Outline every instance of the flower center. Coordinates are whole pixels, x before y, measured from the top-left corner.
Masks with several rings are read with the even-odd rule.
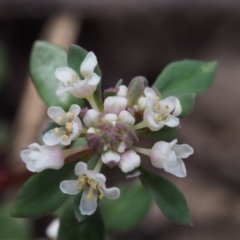
[[[131,148],[132,144],[138,142],[138,138],[135,131],[128,126],[119,123],[113,124],[109,122],[107,123],[99,123],[95,125],[95,132],[97,133],[88,133],[86,136],[86,140],[90,149],[94,151],[97,151],[99,154],[106,150],[110,149],[114,151],[118,151],[120,146],[124,144],[126,148]]]
[[[73,130],[73,123],[72,123],[74,115],[70,112],[67,112],[65,116],[58,116],[57,118],[57,122],[61,125],[65,126],[65,130],[63,130],[59,128],[56,127],[54,130],[55,134],[59,135],[60,134],[62,139],[64,140],[68,140],[70,135],[72,134]]]
[[[74,84],[78,83],[79,79],[80,80],[79,76],[75,75],[77,74],[72,74],[71,76],[71,80],[67,81],[67,86],[74,86]]]
[[[167,105],[162,104],[161,101],[157,101],[154,105],[153,110],[155,114],[155,118],[154,118],[156,122],[159,122],[165,120],[170,117],[171,117],[171,113],[170,110],[171,112],[169,105],[165,104]]]
[[[88,200],[92,200],[94,195],[93,195],[97,190],[98,194],[98,197],[101,201],[104,197],[104,195],[102,191],[99,187],[99,186],[98,182],[94,179],[88,177],[87,175],[83,174],[80,178],[79,176],[79,180],[78,189],[80,193],[84,188],[89,188],[87,198]]]

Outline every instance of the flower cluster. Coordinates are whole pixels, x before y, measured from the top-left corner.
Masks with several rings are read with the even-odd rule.
[[[87,99],[91,107],[82,109],[76,104],[71,105],[68,112],[57,106],[51,106],[47,112],[48,116],[53,120],[55,124],[54,128],[44,133],[43,138],[45,145],[41,146],[36,143],[29,145],[29,149],[26,149],[21,152],[21,159],[25,162],[28,169],[33,172],[39,172],[49,168],[55,169],[59,169],[70,159],[75,161],[85,153],[97,154],[99,158],[98,162],[93,170],[88,170],[87,164],[81,161],[76,164],[74,173],[78,176],[78,180],[65,180],[60,183],[60,188],[63,193],[68,194],[77,194],[82,192],[81,202],[79,208],[81,213],[85,215],[90,215],[96,210],[98,201],[106,197],[110,199],[117,199],[120,195],[120,191],[117,187],[105,188],[106,177],[100,173],[102,164],[104,164],[111,168],[117,166],[125,173],[130,173],[141,165],[141,159],[139,154],[145,154],[149,157],[153,166],[159,169],[163,169],[167,172],[179,177],[186,177],[186,169],[182,158],[186,158],[193,153],[193,149],[187,144],[178,145],[176,139],[169,143],[162,141],[156,142],[151,149],[147,149],[139,147],[139,131],[146,129],[153,132],[160,131],[164,126],[171,127],[178,127],[179,123],[179,116],[182,111],[180,102],[176,97],[172,96],[163,99],[161,95],[156,89],[148,87],[146,79],[142,77],[134,78],[131,82],[128,87],[119,82],[116,87],[105,90],[104,94],[105,98],[102,105],[97,104],[95,93],[100,81],[100,76],[94,71],[97,64],[97,57],[90,51],[80,65],[79,74],[67,66],[56,69],[55,74],[58,80],[63,83],[63,87],[57,90],[56,94],[61,98],[66,94],[71,94],[78,98],[83,98]],[[71,148],[72,142],[79,138],[85,137],[86,144],[79,147]],[[59,144],[68,148],[60,148]]]

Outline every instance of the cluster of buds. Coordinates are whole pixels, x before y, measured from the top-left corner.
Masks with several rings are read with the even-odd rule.
[[[97,59],[93,52],[89,52],[83,61],[80,66],[80,72],[84,79],[81,79],[79,75],[72,69],[66,66],[56,69],[55,74],[58,80],[62,82],[64,86],[55,93],[60,97],[69,93],[78,98],[85,98],[89,103],[91,107],[82,109],[77,104],[72,104],[68,112],[57,106],[53,106],[48,109],[47,114],[57,125],[52,129],[44,133],[43,140],[45,145],[41,146],[36,143],[29,145],[29,149],[22,150],[21,157],[27,168],[33,172],[39,172],[49,168],[56,169],[60,169],[68,159],[75,160],[84,153],[96,154],[100,157],[93,170],[88,170],[86,163],[79,161],[75,167],[75,173],[79,178],[76,180],[66,180],[61,182],[60,188],[63,193],[73,195],[82,192],[81,202],[79,207],[81,214],[88,215],[93,214],[97,207],[97,202],[105,197],[112,199],[117,199],[120,195],[120,191],[117,187],[107,188],[105,185],[106,179],[104,175],[100,173],[102,164],[104,164],[111,168],[117,166],[125,173],[131,173],[140,166],[141,162],[140,154],[145,154],[149,157],[153,166],[180,177],[186,177],[186,168],[181,158],[186,158],[193,153],[193,149],[187,144],[178,145],[176,139],[169,143],[162,141],[156,142],[151,149],[142,148],[138,146],[139,142],[138,132],[147,128],[151,131],[158,131],[165,126],[172,127],[177,127],[179,124],[179,116],[182,111],[180,102],[176,97],[172,96],[163,99],[161,95],[156,89],[148,87],[146,78],[138,77],[134,78],[128,86],[123,85],[121,80],[117,83],[116,87],[111,88],[104,91],[104,98],[103,106],[99,107],[96,102],[94,95],[100,81],[100,77],[93,71],[97,65]],[[72,142],[79,138],[85,137],[87,143],[79,147],[71,148]],[[59,144],[67,146],[67,149],[62,149]]]

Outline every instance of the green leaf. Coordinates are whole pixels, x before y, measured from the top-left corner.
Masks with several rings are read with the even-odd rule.
[[[181,104],[183,109],[183,112],[180,117],[184,117],[190,113],[194,104],[194,94],[199,94],[207,90],[212,84],[216,72],[217,66],[217,62],[206,62],[190,60],[182,60],[184,61],[179,61],[169,64],[158,77],[153,85],[155,87],[159,90],[164,98],[170,96],[174,96],[180,99]]]
[[[56,68],[60,67],[67,66],[67,55],[66,50],[61,47],[54,44],[43,41],[36,41],[34,45],[31,53],[30,64],[30,71],[32,79],[40,96],[44,102],[48,107],[53,106],[57,106],[61,107],[66,111],[68,111],[71,105],[74,104],[82,105],[83,101],[82,99],[76,98],[69,93],[67,93],[61,97],[57,96],[56,90],[64,86],[55,76],[55,72]]]
[[[70,163],[66,164],[59,170],[53,170],[49,169],[42,172],[36,174],[29,179],[24,185],[21,189],[18,195],[15,203],[10,214],[14,217],[31,218],[38,218],[49,214],[53,212],[60,207],[67,197],[68,195],[61,192],[59,186],[61,181],[65,179],[69,179],[73,172],[73,169],[76,163],[75,161]]]
[[[147,194],[145,190],[142,186],[138,180],[132,185],[122,185],[118,186],[121,191],[120,198],[113,200],[105,199],[100,202],[100,207],[104,221],[106,229],[112,231],[118,232],[122,232],[127,231],[137,226],[141,222],[148,212],[151,202],[151,197]]]
[[[183,95],[178,97],[178,98],[181,103],[182,108],[182,112],[179,117],[182,118],[186,117],[190,113],[191,113],[194,107],[195,101],[195,94],[190,93],[190,94]]]
[[[71,202],[67,206],[60,220],[60,226],[58,236],[58,240],[67,240],[65,239],[72,240],[78,239],[81,240],[104,240],[104,224],[100,213],[97,208],[94,214],[91,215],[85,218],[81,221],[79,222],[76,218],[73,210],[73,206]]]
[[[0,223],[1,221],[0,228],[0,239],[5,240],[29,240],[34,239],[32,235],[33,231],[32,226],[30,221],[25,219],[21,219],[11,218],[9,215],[10,210],[12,206],[12,202],[5,202],[0,205]]]
[[[141,129],[137,131],[136,132],[139,137],[151,137],[155,138],[159,140],[167,141],[171,141],[176,138],[178,134],[179,128],[177,127],[172,128],[167,126],[164,126],[163,128],[158,131],[152,131],[148,128]]]
[[[83,78],[83,77],[80,72],[80,66],[82,62],[88,53],[87,51],[79,46],[73,44],[69,46],[67,59],[68,61],[68,66],[73,69]],[[94,93],[94,98],[99,109],[102,110],[102,100],[101,85],[101,81],[100,81],[95,92]],[[101,71],[99,65],[97,65],[94,71],[95,73],[101,77]]]
[[[141,173],[140,179],[143,185],[153,198],[158,206],[161,210],[163,214],[171,220],[177,223],[187,225],[192,225],[191,217],[190,214],[185,197],[176,186],[166,179],[158,175],[152,173],[148,171],[141,167],[140,169]]]

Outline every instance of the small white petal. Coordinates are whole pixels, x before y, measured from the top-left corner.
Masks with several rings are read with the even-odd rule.
[[[179,125],[179,119],[178,118],[171,115],[172,116],[167,117],[167,119],[162,122],[166,123],[164,124],[170,127],[175,127]]]
[[[115,199],[119,197],[120,195],[120,190],[118,188],[114,187],[110,188],[106,188],[105,186],[102,186],[102,189],[105,197],[109,199]]]
[[[70,136],[71,141],[76,140],[79,136],[81,134],[82,128],[82,124],[80,120],[81,119],[74,119],[76,120],[72,122],[73,126],[72,124],[73,131],[72,129],[72,134]]]
[[[113,113],[117,115],[122,111],[126,109],[127,105],[127,99],[122,97],[114,96],[109,96],[111,97],[107,97],[104,102],[104,112],[109,113]]]
[[[173,151],[175,151],[177,157],[180,158],[186,158],[190,156],[194,152],[193,148],[186,144],[183,144],[179,145],[175,144],[172,148]]]
[[[165,106],[168,105],[168,111],[171,112],[175,109],[177,102],[177,98],[175,97],[170,96],[161,101],[161,105]]]
[[[153,166],[157,168],[163,168],[164,164],[164,161],[167,161],[167,154],[169,150],[169,143],[162,141],[158,141],[160,142],[155,143],[151,150],[150,156],[151,160]]]
[[[145,97],[140,97],[138,101],[138,111],[142,112],[143,111],[145,110],[147,103],[147,98]]]
[[[175,162],[174,166],[169,167],[166,162],[165,164],[164,162],[164,169],[165,171],[170,173],[178,177],[185,177],[186,175],[186,170],[184,162],[180,159],[177,159],[176,164]]]
[[[59,227],[60,226],[60,222],[59,218],[55,219],[48,225],[48,226],[46,230],[46,234],[48,238],[53,239],[57,239]]]
[[[106,177],[102,174],[98,173],[94,175],[93,174],[92,179],[94,179],[98,182],[100,186],[105,185],[106,179]]]
[[[126,173],[131,171],[135,169],[135,168],[140,166],[140,161],[141,163],[140,157],[135,151],[131,150],[128,150],[121,154],[120,155],[120,160],[118,164],[119,167],[122,171]]]
[[[123,153],[125,151],[126,147],[125,143],[122,141],[119,145],[117,149],[117,150],[119,153]]]
[[[96,128],[92,127],[90,127],[89,129],[88,127],[87,133],[96,133]]]
[[[120,85],[122,86],[119,86],[119,91],[117,92],[117,96],[124,97],[128,96],[127,95],[128,88],[124,85]]]
[[[29,156],[32,151],[28,149],[25,149],[21,151],[20,156],[23,162],[26,163],[29,161],[31,161],[31,158]]]
[[[76,91],[74,87],[64,87],[66,88],[60,87],[61,88],[57,89],[56,94],[60,97],[64,96],[66,92],[67,93],[68,92],[73,94],[75,97],[76,94],[75,93]]]
[[[177,116],[176,117],[180,115],[182,112],[182,107],[180,102],[178,98],[176,100],[176,104],[175,109],[173,113],[173,116]]]
[[[155,115],[152,110],[147,107],[144,112],[143,117],[144,121],[148,127],[151,131],[157,131],[161,129],[164,125],[164,123],[162,122],[156,123],[155,119]]]
[[[78,82],[79,83],[75,85],[75,89],[72,93],[75,97],[82,98],[86,98],[91,95],[92,95],[92,93],[96,90],[97,86],[98,85],[89,85],[87,80],[85,79],[86,80],[82,80]]]
[[[53,146],[59,144],[61,141],[61,137],[63,136],[59,133],[60,134],[56,134],[54,129],[51,130],[45,133],[43,137],[43,141],[46,145]],[[59,128],[59,129],[64,130],[63,128]]]
[[[135,122],[135,119],[132,115],[132,114],[125,110],[123,110],[123,112],[122,110],[118,116],[118,122],[120,122],[130,126],[133,126]]]
[[[62,68],[57,68],[55,72],[55,75],[58,79],[59,80],[64,83],[65,87],[66,85],[67,87],[69,82],[72,83],[72,80],[77,77],[79,77],[77,73],[72,69],[68,67],[60,67]]]
[[[48,116],[56,122],[61,125],[64,125],[66,123],[66,119],[65,117],[66,113],[65,112],[62,108],[58,107],[53,107],[55,106],[48,108],[48,111],[47,112]],[[62,120],[60,121],[58,121],[59,116],[60,117],[62,117]]]
[[[40,145],[37,143],[33,143],[31,144],[27,147],[31,150],[40,150]]]
[[[88,77],[86,75],[87,73],[91,73],[92,74],[97,64],[97,59],[94,53],[93,52],[89,52],[84,59],[80,67],[80,71],[81,73],[84,77]]]
[[[87,164],[83,162],[78,162],[75,166],[75,173],[78,177],[79,176],[83,174],[86,174],[87,170]]]
[[[144,90],[144,95],[148,98],[153,99],[157,96],[155,92],[152,88],[148,87],[147,86]]]
[[[98,193],[97,191],[93,191],[93,198],[91,200],[87,199],[88,194],[89,192],[89,188],[85,188],[83,191],[81,200],[79,209],[82,215],[89,215],[93,214],[96,210],[97,206]]]
[[[79,183],[79,181],[77,180],[64,180],[66,181],[62,181],[60,184],[60,188],[62,192],[66,194],[75,195],[79,193],[78,187]]]
[[[102,122],[110,122],[114,124],[117,120],[118,118],[119,117],[115,114],[108,113],[110,114],[105,114],[101,119]]]
[[[74,116],[74,118],[78,118],[78,114],[79,115],[81,110],[80,106],[76,105],[77,104],[72,104],[69,110],[69,112],[71,112]]]
[[[35,165],[36,161],[34,160],[30,160],[26,162],[26,167],[29,171],[33,172],[37,172]]]
[[[101,154],[101,158],[103,163],[107,164],[111,163],[116,164],[120,161],[120,155],[118,153],[111,150],[109,150],[106,152]]]
[[[83,121],[84,123],[88,128],[94,126],[95,123],[99,121],[98,116],[99,118],[99,112],[93,109],[90,109],[90,111],[89,109],[83,118]]]
[[[101,79],[100,76],[99,76],[95,73],[93,73],[91,79],[88,80],[88,84],[92,86],[97,86]]]

